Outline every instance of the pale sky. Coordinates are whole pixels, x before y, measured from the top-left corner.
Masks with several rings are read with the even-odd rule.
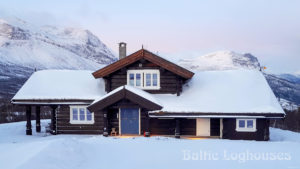
[[[179,1],[173,0],[153,0],[147,1],[137,0],[133,1],[129,0],[118,1],[114,0],[11,0],[7,1],[0,1],[0,14],[13,15],[36,25],[53,25],[67,27],[77,27],[89,30],[95,34],[116,53],[118,48],[117,43],[123,41],[128,44],[128,53],[131,53],[141,48],[142,44],[151,51],[165,55],[184,58],[203,55],[212,52],[222,50],[230,50],[242,53],[251,53],[259,58],[261,63],[267,66],[269,72],[276,73],[291,73],[300,72],[300,0],[294,0],[200,0],[196,1],[190,0],[183,0]]]

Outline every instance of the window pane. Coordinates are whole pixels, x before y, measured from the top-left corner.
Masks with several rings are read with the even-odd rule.
[[[153,83],[152,81],[153,85],[153,86],[157,86],[157,74],[155,72],[153,75],[152,73],[152,77]]]
[[[92,114],[87,108],[87,120],[90,121],[92,120]]]
[[[239,128],[245,128],[245,120],[239,120]]]
[[[80,120],[83,121],[85,120],[85,109],[83,108],[81,108],[79,109],[80,113]]]
[[[152,74],[148,73],[146,75],[146,86],[151,86],[151,75]]]
[[[73,120],[78,120],[78,109],[76,108],[72,108]]]
[[[253,120],[247,120],[247,128],[253,128]]]
[[[142,74],[138,73],[136,75],[136,86],[141,86],[141,75]]]
[[[135,74],[131,73],[129,75],[129,84],[130,86],[134,86],[134,75]]]

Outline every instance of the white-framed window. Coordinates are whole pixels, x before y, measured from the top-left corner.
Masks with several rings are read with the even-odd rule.
[[[256,130],[256,119],[236,119],[236,131],[241,132],[255,132]]]
[[[70,106],[70,123],[73,124],[94,124],[94,113],[90,112],[87,108],[86,106]]]
[[[143,89],[156,90],[160,89],[160,74],[159,70],[151,69],[147,69],[143,70],[128,70],[127,73],[127,84],[131,86],[137,87]]]

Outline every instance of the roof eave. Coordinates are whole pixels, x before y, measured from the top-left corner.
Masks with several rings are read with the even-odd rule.
[[[138,60],[143,58],[151,62],[153,62],[166,69],[186,79],[191,79],[194,75],[194,73],[182,67],[163,58],[156,55],[151,52],[144,49],[142,49],[132,54],[113,63],[107,66],[92,73],[92,75],[96,78],[102,78],[121,69],[122,68],[131,64],[137,61]],[[156,57],[156,59],[159,59],[166,63],[170,64],[172,66],[170,67],[162,64],[162,62],[156,62],[155,59],[151,58],[152,57]],[[115,68],[111,70],[111,67],[115,67]],[[126,63],[123,62],[127,61],[126,62]]]
[[[277,112],[265,112],[257,113],[252,112],[238,113],[214,112],[172,112],[160,111],[156,111],[154,112],[149,112],[149,116],[156,117],[197,117],[206,117],[215,116],[213,117],[231,116],[232,118],[240,116],[254,117],[258,117],[271,118],[283,118],[285,117],[285,113]]]

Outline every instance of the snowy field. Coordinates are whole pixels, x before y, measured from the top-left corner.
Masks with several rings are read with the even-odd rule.
[[[300,134],[271,128],[271,141],[267,142],[247,141],[239,141],[212,139],[193,140],[169,138],[165,137],[156,137],[146,138],[142,137],[132,138],[117,138],[92,135],[57,135],[55,136],[43,133],[38,133],[33,132],[33,136],[25,136],[25,122],[17,122],[19,123],[0,124],[0,169],[82,169],[122,169],[163,169],[170,168],[174,169],[203,168],[207,169],[212,168],[222,168],[226,169],[241,168],[245,169],[262,168],[295,169],[300,168]],[[42,121],[43,126],[50,121]]]

